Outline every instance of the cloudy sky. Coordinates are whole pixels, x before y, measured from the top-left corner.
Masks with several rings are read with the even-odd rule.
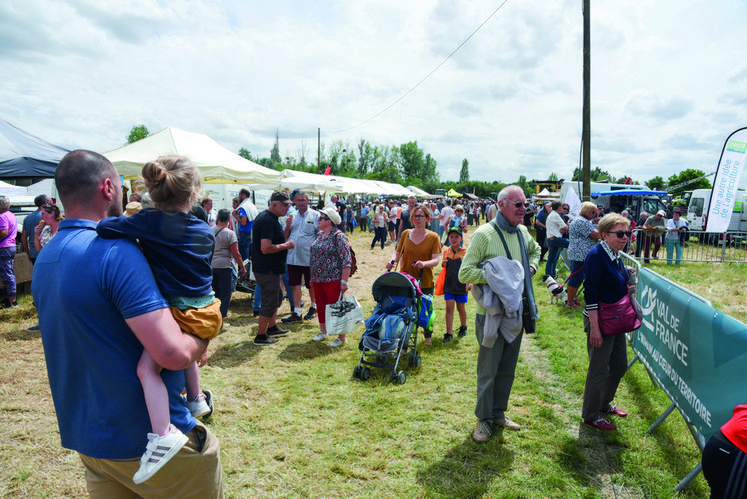
[[[579,162],[582,121],[582,0],[272,0],[205,0],[183,1],[129,0],[6,0],[0,3],[0,118],[62,147],[108,151],[124,144],[132,125],[145,124],[152,133],[169,126],[206,134],[236,153],[243,146],[255,155],[268,156],[278,130],[282,156],[316,158],[318,128],[324,144],[342,141],[354,149],[361,138],[384,147],[414,141],[437,160],[441,180],[457,180],[463,158],[469,159],[471,179],[514,181],[521,175],[542,180],[552,173],[568,179]],[[626,173],[642,183],[657,174],[665,178],[686,168],[714,171],[726,136],[747,124],[747,64],[746,51],[747,0],[591,0],[592,86],[591,164],[619,176]],[[482,24],[481,28],[451,58],[446,58]]]

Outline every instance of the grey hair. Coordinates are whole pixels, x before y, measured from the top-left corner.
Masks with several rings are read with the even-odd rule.
[[[0,210],[4,211],[8,209],[10,205],[10,198],[6,196],[0,196]]]

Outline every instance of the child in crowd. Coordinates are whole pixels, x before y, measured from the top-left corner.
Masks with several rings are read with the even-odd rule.
[[[444,285],[444,296],[446,307],[445,319],[446,325],[446,333],[443,339],[444,343],[450,342],[453,337],[453,324],[455,304],[460,318],[460,326],[458,332],[458,337],[465,337],[467,330],[467,322],[466,305],[468,298],[468,292],[471,288],[472,284],[464,284],[459,281],[458,276],[463,257],[466,253],[466,248],[462,247],[463,240],[462,231],[459,226],[449,228],[447,235],[449,246],[445,249],[442,260],[442,265],[446,274]]]
[[[202,180],[199,171],[187,158],[176,156],[164,156],[143,166],[142,174],[155,208],[147,208],[129,217],[108,218],[98,223],[97,232],[101,237],[110,238],[132,237],[138,240],[164,297],[169,303],[175,319],[183,331],[208,339],[217,336],[221,325],[220,301],[215,298],[211,288],[212,278],[211,262],[215,243],[213,232],[206,223],[189,214],[199,192]],[[148,444],[133,481],[139,484],[150,478],[185,445],[189,439],[170,422],[169,398],[160,375],[161,368],[144,349],[136,371],[142,384],[153,432],[148,434]],[[194,418],[212,414],[210,393],[200,391],[198,365],[194,363],[184,371],[188,408]],[[207,358],[204,354],[199,363],[203,366]]]

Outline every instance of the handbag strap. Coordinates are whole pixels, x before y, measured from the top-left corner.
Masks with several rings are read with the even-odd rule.
[[[491,221],[491,224],[500,237],[502,243],[506,252],[508,259],[513,259],[509,250],[506,242],[501,230],[500,229],[495,221]]]

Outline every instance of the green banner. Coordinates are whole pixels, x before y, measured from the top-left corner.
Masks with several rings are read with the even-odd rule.
[[[642,326],[633,336],[633,349],[671,399],[707,440],[731,417],[734,406],[747,402],[747,383],[745,379],[747,360],[747,325],[719,311],[647,269],[642,269],[639,274],[637,297],[643,311]]]

